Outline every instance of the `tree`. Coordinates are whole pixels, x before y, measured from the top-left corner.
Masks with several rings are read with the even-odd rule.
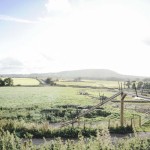
[[[132,87],[132,89],[135,89],[136,88],[136,84],[137,83],[133,82]]]
[[[143,85],[143,82],[141,81],[139,81],[137,85],[137,89],[141,89]]]
[[[11,78],[5,78],[4,81],[4,85],[7,86],[13,86],[13,79]]]
[[[137,89],[136,85],[136,81],[133,81],[132,88],[133,89],[135,89],[136,96],[138,97]]]
[[[56,83],[54,81],[53,82],[51,78],[47,78],[45,81],[46,84],[50,84],[52,86],[56,85]]]
[[[4,86],[5,85],[3,80],[0,78],[0,86]]]
[[[81,80],[81,78],[79,77],[77,78],[76,79],[75,77],[74,82],[80,82]]]
[[[130,88],[131,82],[130,81],[126,81],[126,85],[129,89]]]
[[[143,85],[144,89],[150,89],[150,83],[149,82],[145,82]]]

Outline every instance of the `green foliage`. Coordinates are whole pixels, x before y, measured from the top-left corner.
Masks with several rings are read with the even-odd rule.
[[[126,85],[128,89],[129,87],[130,89],[131,83],[130,81],[126,81]]]
[[[56,84],[51,78],[47,78],[45,81],[45,83],[46,83],[52,86],[56,85]]]
[[[78,107],[75,105],[62,105],[62,107],[58,106],[55,107],[57,108],[46,109],[41,111],[41,113],[46,119],[47,120],[52,123],[56,122],[60,122],[62,120],[69,120],[74,118],[78,116],[83,110],[82,110],[83,108],[82,107]],[[96,109],[96,110],[92,112],[85,115],[84,117],[87,118],[94,118],[99,116],[104,117],[106,117],[112,114],[110,113],[112,112],[108,112],[100,109]],[[89,109],[90,107],[91,106],[87,106],[86,109]],[[85,110],[85,107],[84,108]]]
[[[79,133],[80,133],[85,137],[96,136],[97,129],[96,128],[84,127],[68,127],[59,129],[54,129],[49,127],[43,126],[39,127],[31,126],[24,126],[24,124],[22,124],[16,123],[10,120],[9,121],[1,122],[1,126],[0,126],[4,131],[8,131],[12,133],[16,133],[19,137],[28,138],[30,138],[29,139],[33,137],[34,138],[44,138],[42,137],[49,138],[59,137],[66,138],[78,138]]]
[[[21,140],[17,137],[15,133],[10,134],[10,132],[6,131],[5,133],[2,129],[0,132],[0,149],[3,150],[21,150],[22,149]]]
[[[13,79],[11,78],[5,78],[4,80],[5,86],[12,86],[13,84]]]
[[[132,126],[126,125],[128,126],[124,126],[110,127],[109,129],[110,133],[114,133],[121,134],[133,133],[134,131]]]
[[[144,85],[144,89],[150,89],[150,83],[149,82],[145,82]]]
[[[136,83],[134,81],[132,84],[132,89],[135,89],[136,87]]]
[[[0,86],[13,86],[13,79],[11,78],[5,78],[3,81],[0,77]]]
[[[48,120],[50,122],[58,122],[65,119],[66,120],[72,119],[78,116],[81,111],[82,110],[70,108],[63,109],[65,108],[52,108],[50,109],[42,110],[41,113],[45,116],[46,120]]]
[[[5,85],[4,80],[3,81],[0,77],[0,86],[4,86]]]
[[[109,97],[103,95],[101,96],[99,96],[99,100],[105,100]]]
[[[143,82],[141,81],[140,80],[137,84],[137,89],[141,89],[143,85]]]
[[[76,79],[75,77],[74,82],[80,82],[81,80],[81,78],[79,77],[77,78]]]
[[[15,133],[13,133],[11,134],[10,132],[1,130],[0,133],[0,149],[3,150],[149,150],[150,146],[150,139],[148,138],[140,138],[136,137],[134,138],[118,139],[112,142],[111,138],[108,132],[108,131],[103,130],[96,133],[97,135],[96,137],[84,138],[79,132],[79,136],[78,140],[65,140],[65,141],[60,138],[58,138],[54,139],[49,142],[48,143],[45,139],[45,143],[41,144],[38,146],[37,146],[32,143],[32,139],[28,140],[28,139],[23,143],[20,138],[19,139]],[[69,135],[69,133],[76,132],[76,131],[72,129],[72,131],[70,130],[67,131]]]
[[[89,118],[93,118],[99,116],[106,117],[112,114],[109,112],[98,109],[99,110],[96,110],[92,112],[85,115],[84,117]]]

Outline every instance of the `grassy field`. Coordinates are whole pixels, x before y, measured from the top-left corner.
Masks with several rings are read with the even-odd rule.
[[[55,82],[60,85],[73,86],[85,86],[98,87],[102,88],[106,87],[111,88],[118,88],[118,82],[116,81],[109,81],[95,80],[83,80],[79,82],[67,81],[61,81]]]
[[[42,117],[41,111],[46,109],[57,108],[57,105],[63,106],[64,105],[71,105],[88,106],[92,106],[97,104],[100,102],[99,98],[99,94],[104,95],[108,97],[112,96],[115,92],[112,91],[107,89],[98,89],[82,88],[62,87],[52,87],[48,86],[50,87],[4,87],[0,88],[0,108],[6,110],[2,112],[1,111],[0,116],[6,119],[8,115],[10,116],[14,116],[19,114],[20,113],[21,113],[23,117],[28,115],[26,109],[31,109],[31,111],[27,111],[30,112],[33,116],[34,119],[36,115]],[[110,102],[106,104],[102,107],[108,112],[110,112],[113,114],[110,116],[105,118],[100,116],[93,119],[96,120],[108,120],[108,118],[115,118],[116,113],[117,115],[117,119],[119,119],[120,107],[119,108],[120,103],[118,104],[112,103]],[[125,111],[125,115],[127,118],[131,118],[132,114],[135,113],[133,109],[128,109]],[[82,95],[80,94],[81,90],[89,94],[87,95]],[[12,109],[12,113],[8,114],[8,109]],[[126,107],[131,108],[131,104]],[[118,96],[118,101],[120,98],[120,96]],[[132,107],[134,108],[134,104],[132,104]],[[127,97],[128,100],[131,97]]]
[[[81,95],[78,94],[79,89],[77,88],[63,87],[2,87],[4,88],[0,88],[0,107],[2,111],[0,113],[0,118],[7,119],[13,119],[11,118],[18,120],[18,118],[22,118],[28,122],[33,121],[31,122],[38,121],[47,121],[49,120],[45,118],[41,112],[47,109],[51,109],[53,107],[57,108],[56,105],[78,105],[82,106],[89,105],[94,105],[98,103],[99,102],[98,100],[94,100],[89,97]],[[61,118],[59,118],[59,121],[61,121]],[[27,117],[30,115],[30,118]],[[51,115],[53,116],[54,115],[50,114]]]
[[[39,81],[35,79],[31,78],[12,78],[13,80],[13,82],[15,86],[18,85],[26,85],[24,86],[30,85],[34,85],[32,86],[37,85],[39,85]]]
[[[78,88],[62,87],[2,87],[4,88],[0,88],[0,106],[3,107],[21,107],[26,106],[37,105],[41,107],[51,107],[52,105],[61,104],[59,105],[67,104],[86,105],[92,105],[98,103],[98,101],[95,101],[88,97],[84,96],[78,94],[79,90],[83,90]]]
[[[98,103],[99,103],[98,96],[99,98],[99,94],[102,95],[109,97],[116,93],[106,89],[95,89],[85,88],[87,89],[81,88],[61,87],[52,87],[48,86],[50,87],[4,87],[0,88],[0,106],[3,107],[20,107],[33,105],[37,105],[41,107],[50,107],[53,105],[59,104],[62,105],[69,104],[80,105],[84,106],[85,105],[94,105]],[[88,92],[87,93],[93,97],[91,97],[87,95],[79,95],[80,91]],[[120,98],[121,97],[118,97],[118,101]]]
[[[55,127],[64,121],[67,121],[72,119],[82,112],[88,109],[92,106],[98,104],[100,101],[99,96],[103,96],[110,97],[118,91],[110,89],[109,88],[109,84],[111,88],[116,82],[112,81],[108,82],[103,81],[103,84],[108,86],[108,88],[104,88],[96,89],[92,88],[70,87],[48,86],[26,87],[21,86],[7,87],[0,87],[0,128],[11,131],[16,131],[22,138],[25,133],[29,133],[37,137],[41,138],[44,136],[51,137],[60,134],[59,127],[56,131],[52,131],[51,128]],[[100,128],[104,126],[108,127],[109,120],[112,127],[117,127],[120,123],[120,103],[109,102],[89,114],[87,114],[83,117],[81,117],[81,131],[85,132],[84,129],[84,124],[86,124],[88,132],[92,134],[95,134],[97,128]],[[149,109],[150,104],[136,104],[136,110],[134,103],[130,104],[125,103],[125,108],[124,115],[126,124],[131,125],[131,118],[133,118],[133,114],[141,115],[143,120],[145,117],[145,112],[143,112],[144,108]],[[150,131],[150,126],[148,121],[142,128],[139,128],[138,123],[138,118],[134,118],[134,123],[137,127],[136,128],[137,131]],[[34,82],[37,83],[35,79],[17,78],[14,80],[16,83],[16,85],[27,81],[28,79],[28,86],[30,82],[32,86]],[[61,137],[67,132],[71,132],[69,128],[66,130],[62,130]],[[95,80],[90,82],[94,85],[93,86],[97,84]],[[90,81],[85,81],[84,84],[89,85]],[[117,100],[120,100],[121,96],[118,96]],[[132,97],[128,97],[125,99],[132,99]],[[74,133],[70,134],[74,137]],[[81,93],[86,93],[85,95]],[[77,128],[76,132],[79,130]],[[79,84],[80,87],[80,81]]]

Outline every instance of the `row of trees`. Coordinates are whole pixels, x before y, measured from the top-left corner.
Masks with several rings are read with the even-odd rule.
[[[138,89],[144,88],[145,89],[150,89],[150,82],[145,82],[141,81],[135,82],[137,81],[126,81],[125,84],[127,87],[128,88],[136,89],[134,88],[136,87]]]
[[[13,79],[11,78],[6,78],[4,79],[0,78],[0,86],[13,86]]]

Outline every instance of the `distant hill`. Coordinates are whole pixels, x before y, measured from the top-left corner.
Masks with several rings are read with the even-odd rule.
[[[139,79],[143,79],[144,77],[135,76],[127,75],[123,75],[111,70],[105,69],[84,69],[86,70],[81,70],[65,71],[53,74],[55,77],[64,78],[77,78],[79,77],[83,79],[99,79],[114,80],[126,80],[128,79],[133,80],[139,78]]]
[[[100,79],[105,80],[103,79],[108,80],[129,80],[127,79],[131,80],[144,79],[145,77],[138,76],[124,75],[118,73],[114,71],[106,69],[85,69],[83,70],[78,70],[68,71],[64,71],[56,73],[38,73],[25,75],[21,74],[16,74],[4,75],[2,76],[15,77],[41,77],[43,78],[48,77],[57,78],[68,79],[72,79],[79,78],[79,77],[83,79]]]
[[[80,70],[66,71],[60,72],[55,74],[56,76],[64,78],[76,78],[80,77],[84,79],[97,79],[112,78],[120,78],[121,76],[121,75],[113,71],[105,69],[86,69],[84,70]]]

